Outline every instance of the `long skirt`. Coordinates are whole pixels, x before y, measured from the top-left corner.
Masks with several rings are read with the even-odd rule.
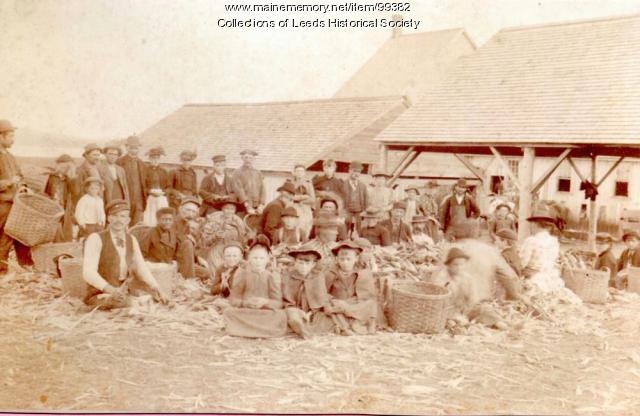
[[[223,315],[225,323],[226,332],[230,335],[251,338],[267,338],[282,337],[286,335],[287,331],[287,316],[284,310],[253,309],[230,307],[225,309]]]
[[[145,225],[153,227],[157,225],[156,212],[160,209],[169,206],[166,196],[157,196],[149,195],[147,200],[147,204],[146,208],[144,212],[143,221]]]
[[[310,235],[313,224],[313,215],[312,210],[310,206],[305,204],[295,204],[296,211],[298,212],[299,218],[299,227],[303,235],[308,239]]]

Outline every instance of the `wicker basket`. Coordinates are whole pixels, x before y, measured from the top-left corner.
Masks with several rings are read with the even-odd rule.
[[[444,330],[449,313],[451,293],[445,288],[429,283],[417,282],[393,281],[389,318],[392,328],[398,332],[421,333],[438,333]]]
[[[66,242],[64,243],[52,243],[44,244],[33,247],[31,251],[35,270],[53,275],[58,277],[58,267],[55,261],[55,258],[64,254],[77,258],[82,257],[82,242]]]
[[[23,193],[19,193],[15,196],[13,204],[5,225],[5,230],[8,235],[26,245],[32,247],[40,244],[49,243],[54,240],[59,224],[59,220],[64,214],[64,209],[54,201],[42,195]]]
[[[575,293],[582,301],[590,303],[605,303],[607,298],[608,290],[608,284],[611,272],[607,269],[602,270],[580,269],[565,267],[562,270],[562,277],[567,287]]]
[[[640,267],[636,267],[628,266],[628,281],[627,290],[631,292],[640,293]]]
[[[82,274],[82,258],[68,258],[59,260],[59,267],[61,272],[63,292],[72,296],[83,299],[87,296],[89,289],[89,285],[84,280]]]

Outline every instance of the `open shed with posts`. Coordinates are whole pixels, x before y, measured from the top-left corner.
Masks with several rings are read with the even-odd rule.
[[[579,192],[588,203],[589,229],[589,244],[593,247],[597,229],[598,191],[625,159],[640,157],[640,74],[635,67],[640,60],[640,15],[599,20],[575,22],[502,30],[474,54],[460,58],[447,77],[422,99],[393,122],[376,139],[381,143],[380,164],[395,180],[423,152],[455,154],[480,181],[487,181],[486,177],[471,160],[478,156],[493,156],[518,189],[520,239],[529,234],[526,218],[531,214],[533,197],[563,163],[568,163],[581,181]],[[403,151],[404,156],[399,163],[389,166],[388,155],[390,151]],[[519,161],[517,173],[504,158],[515,158]],[[612,160],[604,170],[597,168],[602,159]],[[637,191],[635,183],[629,193],[635,198]]]

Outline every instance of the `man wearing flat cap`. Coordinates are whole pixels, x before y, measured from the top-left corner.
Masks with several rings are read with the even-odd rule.
[[[257,152],[253,150],[245,150],[241,152],[243,164],[240,168],[236,169],[232,177],[233,190],[240,203],[244,204],[248,214],[262,213],[266,203],[266,191],[264,183],[264,177],[262,173],[253,167]]]
[[[283,185],[278,188],[279,196],[273,201],[268,204],[264,210],[263,217],[263,232],[273,243],[275,236],[275,231],[282,227],[282,214],[286,207],[292,206],[295,193],[295,187],[292,182],[286,181]]]
[[[197,154],[193,151],[184,150],[180,154],[181,166],[171,172],[170,180],[171,190],[169,200],[170,205],[176,209],[179,205],[181,200],[185,198],[193,198],[198,196],[197,177],[196,173],[191,165],[197,156]]]
[[[226,173],[226,157],[223,155],[216,155],[212,157],[213,165],[213,172],[205,176],[201,182],[199,194],[203,201],[204,211],[205,216],[216,210],[214,206],[218,203],[226,201],[234,201],[236,198],[233,192],[233,188],[231,176]]]
[[[17,259],[20,265],[29,265],[33,264],[31,258],[30,249],[4,232],[4,227],[12,206],[15,195],[23,180],[21,171],[14,157],[9,151],[14,142],[14,134],[15,128],[8,120],[0,120],[0,273],[6,273],[8,266],[8,256],[12,246],[13,246],[16,252]]]
[[[363,168],[362,162],[354,161],[349,166],[349,178],[343,183],[343,192],[345,204],[346,216],[346,223],[348,231],[351,232],[360,228],[360,222],[361,214],[369,207],[368,192],[367,187],[360,179]]]
[[[456,235],[459,228],[463,228],[469,219],[477,218],[480,214],[480,210],[474,199],[468,192],[468,186],[465,179],[460,178],[455,185],[452,193],[443,200],[440,207],[440,220],[445,234],[449,239],[462,238]]]
[[[124,168],[126,174],[127,184],[130,200],[130,213],[133,226],[143,221],[143,215],[146,205],[146,194],[144,189],[146,169],[145,163],[138,157],[141,145],[140,139],[136,136],[131,136],[126,139],[125,146],[128,153],[118,159],[117,164]]]
[[[90,143],[85,146],[83,154],[84,162],[78,167],[76,179],[80,188],[84,187],[85,181],[92,176],[92,178],[99,177],[104,181],[103,174],[103,170],[101,166],[102,149],[95,143]],[[104,193],[100,193],[100,197],[104,198]]]
[[[83,278],[91,287],[83,301],[89,306],[107,310],[115,308],[127,307],[130,303],[129,283],[136,279],[140,279],[147,287],[156,300],[166,303],[166,297],[145,262],[136,238],[126,232],[130,221],[129,204],[123,200],[113,200],[107,207],[108,228],[102,232],[90,234],[85,243],[82,270]]]
[[[122,199],[126,201],[130,200],[127,182],[126,173],[124,169],[115,162],[122,156],[122,150],[118,143],[111,141],[106,144],[102,150],[106,160],[99,167],[101,172],[101,176],[104,182],[104,202],[107,204],[114,200]]]
[[[75,164],[71,156],[64,154],[56,159],[55,166],[48,176],[45,184],[44,193],[64,208],[65,212],[61,226],[56,236],[56,242],[67,242],[73,240],[73,226],[74,222],[73,218],[75,210],[75,204],[79,199],[82,192],[82,188],[76,180],[77,173]]]

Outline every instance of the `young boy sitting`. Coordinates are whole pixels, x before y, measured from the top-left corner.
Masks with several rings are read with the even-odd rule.
[[[495,244],[501,252],[502,256],[508,264],[519,277],[522,276],[522,264],[519,255],[517,245],[517,234],[512,229],[501,229],[496,232],[495,237]]]
[[[612,251],[612,248],[614,240],[610,234],[606,233],[598,233],[596,236],[596,247],[598,255],[595,265],[595,270],[608,269],[610,273],[609,287],[615,287],[615,278],[617,270],[617,265],[618,261]]]
[[[290,206],[284,209],[281,214],[282,226],[277,229],[273,232],[273,244],[274,246],[282,244],[288,247],[296,246],[307,241],[306,237],[299,226],[299,216],[297,211],[294,207]]]
[[[362,248],[354,242],[348,240],[338,244],[332,251],[337,261],[325,271],[325,280],[331,300],[329,305],[325,307],[325,311],[329,313],[336,327],[336,332],[351,335],[355,333],[360,334],[375,333],[377,317],[377,293],[372,272],[368,269],[358,269],[357,264]]]
[[[76,221],[80,228],[78,238],[88,237],[91,233],[102,231],[105,228],[106,216],[104,208],[104,202],[102,198],[102,190],[103,182],[101,178],[92,176],[87,178],[84,182],[85,192],[76,205],[75,214]]]
[[[239,268],[234,276],[229,298],[230,307],[225,309],[223,315],[226,327],[226,332],[231,335],[253,338],[281,337],[287,333],[287,316],[283,309],[281,283],[279,276],[267,270],[267,266],[270,261],[270,247],[266,236],[255,240],[248,250],[246,267]]]
[[[282,280],[283,298],[288,324],[292,331],[306,339],[316,334],[330,331],[333,326],[332,320],[325,314],[323,309],[330,302],[323,275],[317,268],[318,262],[322,257],[320,252],[316,250],[308,243],[288,253],[295,259],[292,267],[283,272]]]
[[[624,251],[621,254],[617,266],[617,274],[615,278],[615,287],[619,289],[626,289],[628,278],[628,267],[640,267],[640,246],[639,248],[640,236],[634,231],[624,232],[622,239],[626,247]]]
[[[212,295],[220,295],[225,298],[229,297],[233,282],[235,272],[241,267],[244,259],[244,250],[242,245],[238,241],[231,240],[226,243],[223,250],[223,264],[216,269],[212,288]]]

